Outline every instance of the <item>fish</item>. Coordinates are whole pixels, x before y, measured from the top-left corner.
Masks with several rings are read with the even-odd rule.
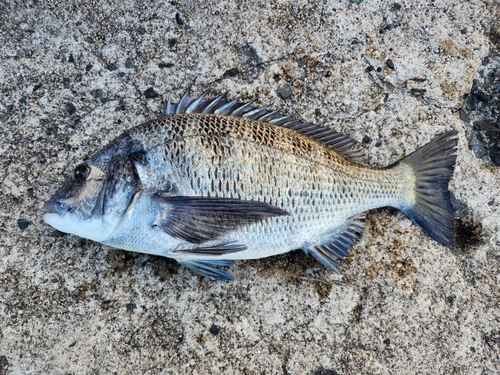
[[[45,204],[44,221],[55,229],[120,249],[172,258],[193,271],[211,279],[234,280],[230,273],[220,268],[230,266],[233,260],[258,259],[300,249],[339,275],[348,253],[362,234],[367,210],[388,206],[400,210],[440,244],[453,248],[454,238],[453,226],[454,215],[448,186],[453,174],[457,156],[458,132],[453,130],[440,134],[423,147],[387,167],[377,168],[363,164],[364,151],[352,138],[332,129],[303,121],[275,110],[254,106],[252,101],[228,100],[227,93],[207,100],[207,92],[193,98],[188,88],[176,104],[168,100],[161,115],[129,129],[73,169],[64,183]]]

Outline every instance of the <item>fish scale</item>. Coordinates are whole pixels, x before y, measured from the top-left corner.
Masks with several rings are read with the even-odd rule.
[[[58,229],[122,249],[171,257],[200,274],[213,278],[232,279],[230,274],[215,267],[228,265],[228,260],[261,258],[297,249],[303,250],[334,271],[339,272],[339,264],[362,232],[364,212],[377,207],[392,206],[404,212],[440,243],[451,247],[453,241],[452,222],[453,216],[447,187],[455,164],[456,132],[445,133],[411,155],[386,168],[373,168],[360,163],[362,152],[352,139],[333,130],[297,120],[263,108],[253,108],[250,103],[227,101],[225,95],[206,101],[203,95],[193,100],[187,91],[177,104],[167,103],[164,116],[133,127],[79,166],[46,205],[45,220]]]

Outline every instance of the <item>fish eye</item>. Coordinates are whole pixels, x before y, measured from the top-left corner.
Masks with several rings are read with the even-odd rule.
[[[75,182],[80,183],[84,182],[87,178],[90,172],[90,170],[89,166],[85,164],[81,164],[76,167],[73,173],[73,178]]]

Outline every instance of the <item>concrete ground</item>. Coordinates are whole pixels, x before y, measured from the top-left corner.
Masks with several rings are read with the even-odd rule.
[[[385,2],[364,0],[320,1],[100,1],[30,2],[11,0],[0,5],[0,374],[300,374],[329,375],[366,374],[500,374],[500,171],[486,151],[480,160],[469,146],[475,125],[459,118],[459,111],[475,81],[485,79],[478,72],[498,45],[498,4],[480,1],[450,0]],[[398,211],[383,208],[370,213],[363,236],[352,251],[342,279],[300,252],[259,260],[236,262],[230,270],[237,280],[231,283],[205,280],[168,259],[120,251],[75,236],[61,234],[42,222],[43,205],[76,164],[125,130],[159,114],[163,95],[178,98],[189,84],[197,94],[212,86],[214,93],[231,90],[230,96],[259,97],[259,103],[350,134],[365,147],[369,165],[387,166],[446,130],[455,129],[460,133],[458,161],[451,187],[456,215],[457,246],[452,250],[439,245]],[[478,110],[493,97],[476,94]],[[493,122],[487,136],[498,136]],[[495,142],[487,144],[493,156]]]

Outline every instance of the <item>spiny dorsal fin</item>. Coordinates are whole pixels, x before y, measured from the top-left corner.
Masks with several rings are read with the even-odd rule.
[[[347,158],[352,161],[359,162],[365,156],[362,150],[359,146],[352,138],[334,130],[311,123],[305,123],[300,120],[294,119],[290,116],[281,114],[280,111],[271,111],[264,107],[257,108],[252,105],[255,99],[249,102],[240,102],[237,98],[231,101],[226,98],[228,91],[214,99],[208,100],[203,99],[209,91],[205,92],[196,98],[190,97],[190,88],[188,88],[177,104],[169,101],[165,104],[163,115],[182,114],[211,114],[224,115],[243,118],[267,123],[291,129],[327,145]]]

